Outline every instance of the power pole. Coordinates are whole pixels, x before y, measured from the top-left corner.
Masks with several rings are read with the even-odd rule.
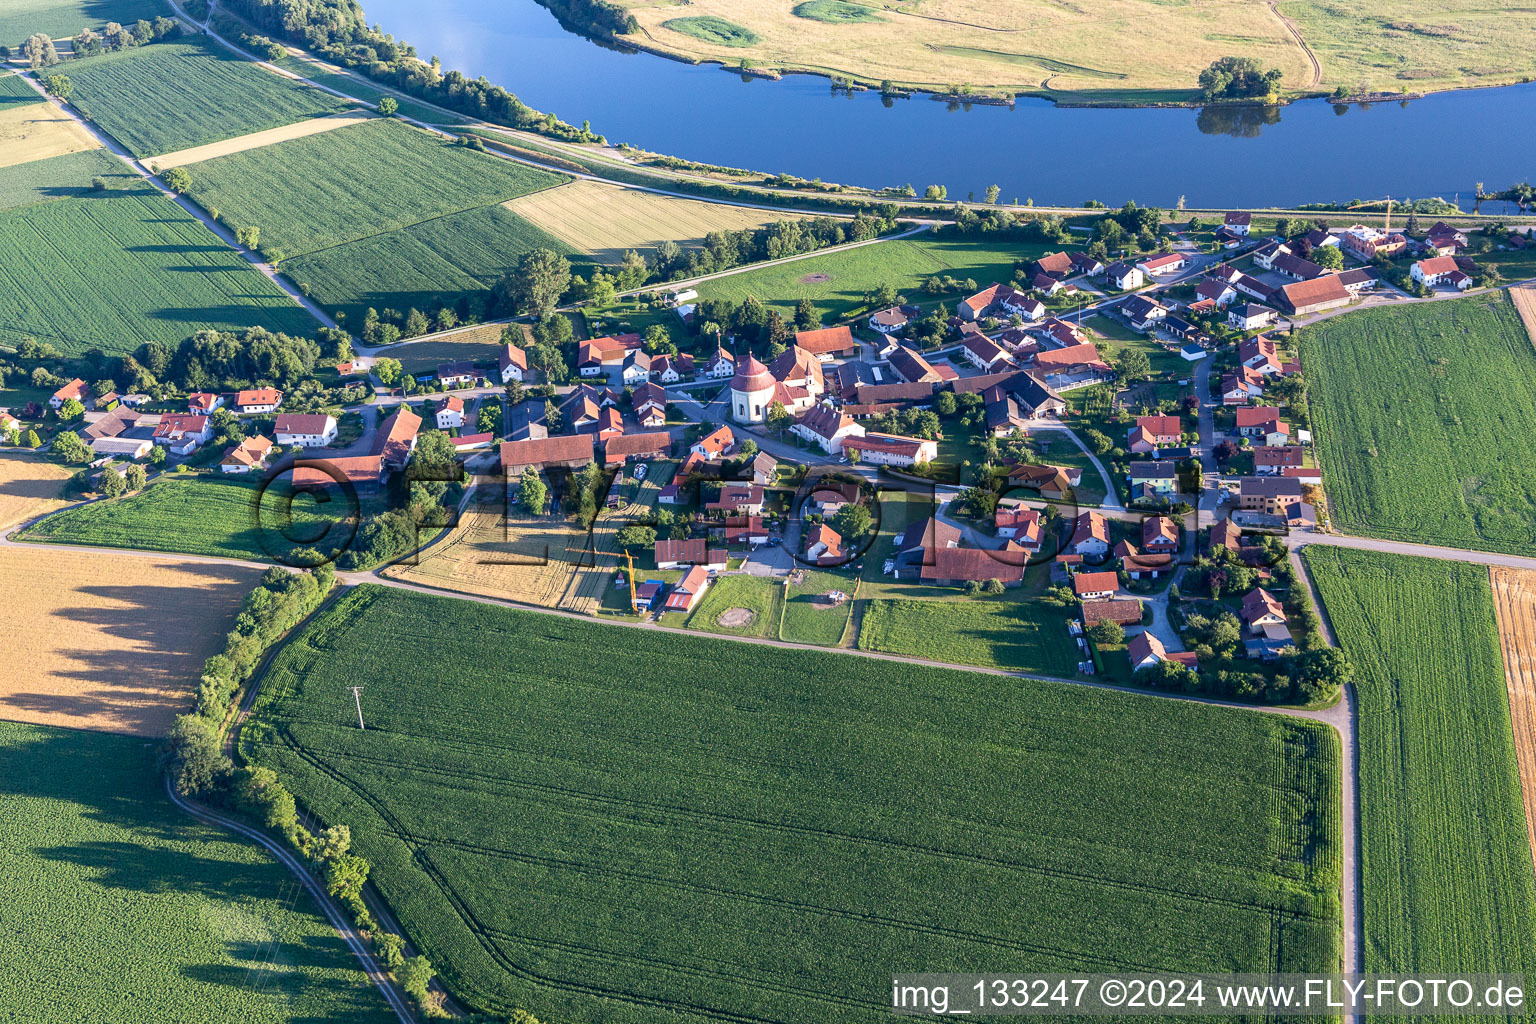
[[[361,686],[354,686],[350,688],[354,694],[355,702],[357,709],[359,725],[359,730],[364,730],[365,728],[360,702],[360,694]]]

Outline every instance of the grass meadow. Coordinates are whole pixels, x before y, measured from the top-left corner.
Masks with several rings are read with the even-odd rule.
[[[397,120],[380,118],[321,134],[286,141],[188,166],[193,195],[204,208],[216,208],[229,224],[259,226],[263,250],[291,258],[512,198],[562,182],[563,177],[462,148]]]
[[[1528,553],[1536,530],[1536,451],[1527,440],[1528,425],[1536,420],[1536,350],[1507,295],[1499,294],[1352,313],[1306,328],[1300,348],[1333,523],[1344,532],[1463,548]]]
[[[789,586],[785,594],[779,637],[787,641],[835,647],[842,643],[854,604],[851,597],[858,580],[852,574],[804,570],[801,582]],[[850,596],[839,605],[834,606],[820,598],[834,589]]]
[[[211,143],[336,112],[345,108],[346,103],[318,89],[281,77],[201,36],[185,41],[164,42],[71,62],[68,73],[73,86],[71,103],[138,157],[148,157]]]
[[[0,308],[7,312],[0,326],[0,342],[15,343],[29,336],[51,343],[69,355],[96,347],[107,353],[127,353],[148,340],[175,344],[202,329],[238,330],[257,325],[292,334],[312,334],[316,321],[286,294],[170,200],[144,186],[0,211]]]
[[[1073,677],[1080,657],[1075,641],[1066,633],[1066,610],[1041,600],[1037,594],[1016,590],[994,597],[959,597],[933,600],[889,598],[867,601],[857,643],[863,649],[945,662],[1065,677]]]
[[[167,800],[153,745],[138,737],[0,722],[0,860],[0,903],[6,907],[6,941],[0,957],[0,1003],[12,1019],[37,1024],[108,1020],[121,1024],[227,1024],[288,1024],[322,1020],[335,1024],[384,1024],[395,1019],[342,942],[285,869],[256,846],[189,818]]]
[[[92,181],[99,176],[119,187],[131,184],[136,178],[123,163],[104,149],[90,149],[0,168],[0,211],[41,202],[51,199],[87,196],[93,192]]]
[[[1338,739],[1319,723],[1059,685],[607,625],[364,585],[348,591],[276,655],[241,743],[246,757],[275,768],[320,822],[346,821],[381,893],[460,1001],[500,1015],[521,1007],[543,1019],[642,1022],[887,1020],[891,964],[945,971],[1002,963],[1032,970],[1333,970],[1339,963]],[[349,685],[361,678],[368,730],[357,730]]]
[[[109,20],[130,26],[138,20],[171,15],[170,6],[160,0],[7,0],[0,8],[0,43],[18,49],[30,35],[40,32],[54,38],[71,37],[79,33],[82,27],[88,26],[100,30]]]
[[[662,27],[713,45],[732,48],[741,48],[753,46],[761,40],[752,30],[721,17],[707,15],[668,19],[662,23]]]
[[[1339,641],[1354,663],[1359,704],[1359,788],[1365,973],[1426,971],[1529,972],[1536,968],[1536,894],[1488,569],[1482,566],[1309,545],[1304,556]]]
[[[720,634],[756,637],[777,637],[784,598],[784,587],[779,580],[747,575],[732,575],[718,578],[707,590],[703,598],[689,615],[685,623],[688,628]]]

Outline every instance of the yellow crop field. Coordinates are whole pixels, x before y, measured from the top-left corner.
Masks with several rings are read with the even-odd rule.
[[[37,456],[14,451],[0,452],[0,531],[4,531],[24,521],[44,514],[67,503],[62,496],[64,484],[71,474],[64,468]]]
[[[615,568],[612,554],[592,555],[588,550],[588,535],[570,521],[514,517],[508,525],[500,502],[487,502],[468,507],[456,528],[420,555],[418,564],[393,566],[383,573],[390,578],[454,591],[589,614],[596,614]]]
[[[261,568],[233,567],[166,558],[90,552],[50,546],[0,548],[0,590],[16,598],[6,604],[6,656],[0,663],[0,718],[40,724],[153,736],[164,734],[175,715],[189,708],[204,659],[220,651],[242,601],[260,575]]]
[[[33,103],[0,110],[0,167],[8,167],[96,148],[100,146],[88,132],[51,102]]]
[[[709,231],[755,228],[780,220],[795,219],[797,215],[671,197],[579,179],[552,189],[547,189],[506,202],[502,206],[602,263],[618,263],[625,249],[645,251],[668,239],[685,246],[698,245]]]
[[[1502,649],[1512,725],[1531,848],[1536,857],[1536,572],[1492,566],[1491,580]]]
[[[1536,344],[1536,283],[1527,282],[1510,288],[1509,293],[1512,301],[1521,318],[1524,325],[1534,344]]]
[[[627,38],[642,46],[694,60],[718,60],[734,68],[749,59],[754,67],[846,76],[876,86],[887,79],[899,86],[945,91],[957,85],[982,94],[1042,93],[1072,102],[1157,102],[1193,98],[1199,71],[1221,56],[1244,56],[1283,71],[1282,91],[1330,91],[1335,87],[1425,91],[1521,81],[1536,71],[1528,41],[1536,25],[1536,8],[1492,5],[1471,0],[1344,0],[1328,3],[1312,0],[1192,0],[1175,4],[1159,0],[859,0],[694,0],[682,9],[672,0],[625,0],[641,28]]]
[[[289,140],[322,133],[370,119],[374,116],[366,110],[356,109],[308,119],[291,124],[248,134],[222,141],[145,159],[144,164],[156,173],[172,167],[188,165]]]

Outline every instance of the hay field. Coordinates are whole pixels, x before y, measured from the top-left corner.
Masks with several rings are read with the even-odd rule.
[[[420,555],[418,564],[401,564],[385,569],[384,576],[453,591],[595,615],[601,605],[604,588],[610,585],[615,566],[612,555],[595,557],[588,550],[589,537],[572,522],[561,520],[533,520],[515,516],[510,526],[505,525],[504,506],[500,501],[485,501],[467,508],[457,528]]]
[[[511,200],[501,205],[601,263],[618,263],[627,248],[643,252],[668,239],[686,246],[699,246],[707,232],[761,227],[779,220],[798,219],[800,215],[752,209],[693,200],[679,199],[587,180],[580,180]]]
[[[483,324],[439,339],[393,345],[376,350],[375,356],[398,359],[407,373],[433,372],[440,363],[450,361],[496,361],[501,347],[500,338],[505,324]]]
[[[234,567],[38,546],[0,549],[0,590],[26,599],[8,602],[6,656],[0,663],[0,718],[41,724],[152,736],[164,734],[175,716],[188,708],[204,659],[218,652],[243,598],[260,576],[260,568]]]
[[[1536,858],[1536,572],[1492,566],[1490,572],[1501,643],[1514,739],[1530,845]]]
[[[67,503],[63,497],[63,488],[70,475],[70,471],[40,457],[13,451],[0,452],[0,533],[30,518],[45,514]]]
[[[226,140],[145,159],[144,164],[156,173],[171,168],[257,148],[292,139],[323,133],[361,121],[371,119],[374,115],[366,110],[354,109],[251,133]]]
[[[81,126],[66,115],[52,102],[21,105],[0,109],[0,167],[7,167],[99,148],[99,143]]]
[[[1536,344],[1536,283],[1527,283],[1514,286],[1509,289],[1509,295],[1524,325],[1534,344]]]

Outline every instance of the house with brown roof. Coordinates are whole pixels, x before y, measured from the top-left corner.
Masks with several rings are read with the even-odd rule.
[[[669,612],[689,612],[694,608],[710,584],[709,570],[705,566],[696,564],[691,566],[681,579],[672,588],[663,602],[663,610]]]
[[[389,467],[402,467],[408,461],[416,446],[422,421],[420,416],[403,404],[380,424],[376,437],[372,454],[381,458],[383,465]]]
[[[1012,540],[1027,551],[1039,551],[1043,537],[1040,511],[1023,506],[1009,507],[999,505],[993,514],[996,536]]]
[[[274,445],[272,441],[258,434],[246,437],[229,451],[220,464],[221,472],[229,474],[243,474],[263,469]]]
[[[1246,236],[1251,232],[1251,213],[1236,211],[1226,212],[1224,217],[1223,226],[1233,233]]]
[[[898,334],[908,325],[909,318],[905,311],[899,306],[893,306],[870,315],[868,322],[870,328],[884,335]]]
[[[828,455],[838,456],[842,453],[845,439],[863,437],[866,429],[841,410],[829,403],[823,403],[814,406],[801,415],[790,429],[791,433],[809,442],[817,444]]]
[[[617,435],[607,438],[604,444],[604,461],[606,466],[618,466],[629,460],[640,460],[665,457],[670,453],[671,437],[670,433],[663,431]]]
[[[728,545],[740,545],[745,544],[754,547],[764,544],[770,539],[770,534],[761,516],[732,516],[727,518],[720,534],[723,542]]]
[[[386,473],[386,467],[382,456],[372,455],[341,457],[328,457],[307,464],[301,459],[292,471],[292,482],[295,487],[326,488],[333,486],[340,480],[344,480],[360,491],[371,491],[380,486]]]
[[[1167,516],[1151,516],[1142,521],[1142,548],[1148,552],[1165,554],[1175,552],[1179,545],[1179,525],[1177,520]]]
[[[1074,521],[1072,533],[1067,545],[1072,552],[1087,557],[1091,556],[1102,557],[1109,554],[1109,534],[1107,520],[1104,515],[1096,511],[1087,511],[1078,515]]]
[[[1280,418],[1280,412],[1278,408],[1270,406],[1246,406],[1235,409],[1236,433],[1240,436],[1252,439],[1254,443],[1266,446],[1278,446],[1287,444],[1290,437],[1290,425]]]
[[[764,487],[738,483],[726,483],[721,486],[719,497],[705,506],[707,511],[719,511],[737,515],[762,516],[764,500]]]
[[[1017,586],[1022,582],[1028,559],[1020,553],[950,547],[935,547],[924,551],[919,577],[924,582],[941,586],[961,586],[971,582],[984,582],[995,578],[1005,587]]]
[[[210,415],[225,404],[223,396],[215,393],[201,392],[194,392],[188,395],[188,409],[191,414]]]
[[[1161,641],[1149,631],[1145,630],[1130,639],[1127,650],[1133,672],[1153,667],[1164,661],[1172,661],[1194,668],[1198,665],[1197,656],[1192,652],[1181,652],[1169,653]]]
[[[849,327],[844,325],[813,330],[796,332],[794,344],[822,361],[853,356],[858,354],[858,344],[852,335]]]
[[[632,407],[636,420],[643,426],[654,429],[665,427],[668,402],[665,389],[658,385],[647,382],[634,390],[632,397]]]
[[[337,436],[338,426],[335,417],[325,414],[279,414],[275,420],[275,436],[277,444],[286,446],[323,447],[333,442]]]
[[[1300,281],[1281,287],[1276,294],[1279,303],[1290,315],[1299,316],[1347,305],[1353,297],[1347,288],[1332,274],[1310,280]]]
[[[1108,364],[1103,361],[1094,345],[1089,341],[1080,344],[1060,349],[1043,350],[1036,354],[1032,368],[1048,377],[1059,374],[1072,374],[1091,371],[1103,373],[1109,370]]]
[[[1118,574],[1113,571],[1102,571],[1098,572],[1079,572],[1073,578],[1074,594],[1081,600],[1100,600],[1112,597],[1120,588]]]
[[[1120,540],[1113,550],[1114,557],[1120,560],[1122,567],[1132,579],[1153,579],[1165,572],[1170,572],[1176,567],[1173,557],[1168,552],[1143,552],[1135,545],[1126,540]]]
[[[1253,449],[1254,472],[1258,475],[1284,475],[1283,470],[1302,467],[1304,449],[1298,445],[1283,445],[1258,447]]]
[[[971,364],[984,372],[990,373],[1013,364],[1012,357],[984,334],[974,332],[967,334],[960,351],[961,355]]]
[[[1130,297],[1120,304],[1119,311],[1127,320],[1132,329],[1140,333],[1146,333],[1151,330],[1169,314],[1167,308],[1146,295],[1138,294]]]
[[[714,461],[723,457],[734,448],[736,442],[730,426],[721,425],[702,437],[690,447],[690,451],[709,461]]]
[[[280,406],[283,396],[282,392],[273,388],[258,388],[238,391],[235,400],[236,412],[247,415],[268,413],[274,411]]]
[[[1174,415],[1147,415],[1137,417],[1135,424],[1128,432],[1127,450],[1137,454],[1148,454],[1160,448],[1176,446],[1182,441],[1183,429],[1181,417]]]
[[[1282,373],[1283,366],[1276,343],[1270,338],[1263,336],[1256,336],[1240,342],[1238,356],[1241,364],[1266,376]]]
[[[184,414],[167,414],[162,416],[153,433],[153,443],[164,446],[175,455],[186,455],[211,439],[213,430],[208,416]]]
[[[1106,600],[1081,601],[1081,618],[1085,627],[1091,627],[1102,621],[1112,621],[1124,627],[1139,625],[1143,617],[1143,607],[1140,601],[1134,598],[1115,598]]]
[[[905,555],[919,551],[958,547],[962,534],[958,528],[943,522],[935,517],[930,516],[909,525],[898,540],[896,550],[899,555]]]
[[[82,405],[89,409],[93,404],[90,387],[80,378],[75,378],[61,387],[49,398],[49,406],[57,412],[65,402],[71,400],[79,401]]]
[[[1037,490],[1042,497],[1051,500],[1061,500],[1067,498],[1079,484],[1082,472],[1080,468],[1032,464],[1022,464],[1009,469],[1008,482],[1010,486]]]
[[[1264,627],[1270,625],[1285,625],[1286,619],[1282,603],[1265,589],[1256,587],[1243,596],[1239,617],[1252,633],[1262,632]]]
[[[1258,371],[1245,366],[1239,366],[1238,372],[1223,374],[1219,391],[1224,405],[1243,405],[1262,394],[1264,386],[1264,376]]]
[[[622,363],[628,353],[641,348],[643,343],[640,335],[635,332],[618,336],[605,336],[580,342],[578,346],[577,363],[579,375],[583,377],[602,377],[610,366]]]
[[[898,345],[888,357],[890,367],[903,381],[910,383],[929,382],[938,383],[941,378],[932,365],[919,353],[905,346]]]
[[[464,425],[465,402],[459,395],[450,395],[442,399],[435,411],[435,422],[438,429],[443,430],[458,429]]]
[[[520,476],[529,466],[539,471],[557,467],[575,469],[594,461],[595,441],[593,434],[572,434],[503,442],[500,447],[500,460],[504,473],[509,476]]]
[[[1454,256],[1438,256],[1417,261],[1410,268],[1410,275],[1414,281],[1426,287],[1431,288],[1443,285],[1449,285],[1459,290],[1466,290],[1473,282],[1471,277],[1462,271]]]
[[[508,343],[502,346],[498,356],[498,364],[500,379],[503,384],[525,380],[528,370],[528,365],[525,351],[521,347]]]
[[[823,522],[812,527],[807,534],[805,554],[807,560],[815,562],[820,565],[836,565],[846,560],[847,554],[844,549],[844,538],[835,530]]]
[[[843,437],[841,443],[843,452],[851,458],[855,452],[863,463],[909,468],[932,461],[937,455],[937,441],[905,436],[874,432],[865,432],[861,435]]]
[[[436,371],[436,377],[440,385],[446,388],[463,388],[473,386],[479,377],[479,373],[473,361],[452,361],[439,364]]]
[[[657,569],[662,570],[671,569],[686,565],[722,569],[728,565],[728,557],[724,549],[710,549],[704,537],[680,540],[656,540],[654,552]]]

